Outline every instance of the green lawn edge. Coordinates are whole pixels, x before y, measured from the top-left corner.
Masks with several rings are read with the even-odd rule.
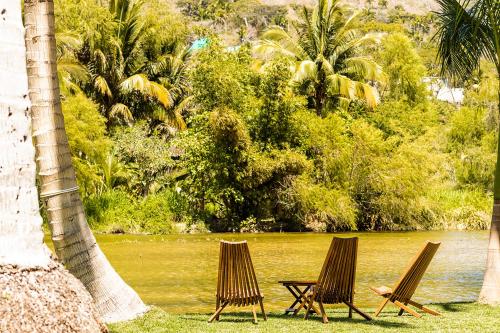
[[[168,313],[154,306],[151,311],[136,320],[109,325],[110,333],[142,333],[185,332],[303,332],[311,333],[316,332],[436,332],[500,332],[500,307],[493,307],[476,303],[445,303],[428,305],[433,309],[442,312],[442,316],[436,317],[426,314],[419,319],[406,314],[400,317],[397,316],[398,309],[389,305],[380,316],[371,321],[367,321],[354,314],[352,319],[347,318],[347,308],[337,307],[327,310],[330,322],[324,325],[316,315],[305,322],[302,316],[294,317],[286,316],[281,312],[268,312],[268,320],[264,322],[260,314],[258,324],[252,324],[251,308],[249,306],[247,312],[232,312],[222,313],[220,322],[207,323],[210,314],[174,314]],[[366,309],[369,314],[373,314],[374,309]]]

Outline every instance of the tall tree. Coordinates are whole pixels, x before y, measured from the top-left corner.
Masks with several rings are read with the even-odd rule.
[[[496,0],[461,1],[453,0],[438,0],[440,7],[438,14],[439,28],[436,35],[439,43],[438,54],[441,64],[442,72],[455,79],[466,80],[479,66],[482,58],[486,58],[495,64],[499,81],[498,93],[499,97],[498,106],[500,112],[500,2]],[[484,303],[500,305],[500,140],[498,147],[494,186],[494,201],[487,259],[487,265],[482,288],[480,293],[479,300]]]
[[[274,27],[265,32],[256,47],[256,52],[265,57],[277,55],[289,57],[296,62],[296,68],[294,81],[302,92],[308,96],[318,115],[322,115],[328,102],[336,103],[356,99],[365,100],[370,107],[375,106],[378,100],[376,89],[366,82],[382,79],[382,72],[380,66],[367,56],[360,55],[360,47],[374,41],[373,36],[367,35],[361,37],[355,28],[356,14],[348,18],[339,5],[339,0],[318,0],[318,4],[312,11],[306,7],[302,9],[300,21],[294,23],[292,31],[288,32],[280,27]]]
[[[50,258],[50,252],[43,243],[42,219],[39,212],[38,196],[35,181],[36,174],[35,151],[31,137],[31,120],[29,108],[28,88],[24,39],[24,31],[21,18],[21,1],[0,0],[0,69],[2,76],[0,83],[0,269],[0,289],[2,293],[0,304],[0,332],[38,331],[42,330],[92,332],[106,331],[105,327],[100,324],[92,304],[92,299],[81,283]]]
[[[171,84],[169,74],[175,75],[172,71],[183,69],[182,65],[188,54],[184,51],[184,57],[166,53],[161,55],[156,59],[149,59],[145,51],[151,51],[146,39],[150,33],[149,23],[143,17],[143,0],[110,0],[109,5],[109,11],[113,22],[108,22],[96,27],[97,33],[89,33],[84,40],[83,46],[78,52],[78,60],[84,65],[91,79],[83,84],[84,90],[88,92],[91,97],[101,105],[102,113],[108,120],[108,127],[117,122],[131,123],[135,118],[145,117],[175,128],[184,128],[185,124],[176,103],[179,96],[179,82]]]
[[[56,253],[72,274],[82,282],[93,297],[99,312],[106,323],[131,319],[148,310],[137,294],[123,281],[110,264],[100,249],[87,223],[72,164],[68,140],[66,135],[61,107],[56,60],[56,44],[54,34],[54,5],[52,0],[24,0],[25,13],[28,79],[29,81],[29,94],[32,104],[32,114],[33,134],[37,155],[37,163],[41,184],[40,195],[43,199],[46,208],[53,241]]]

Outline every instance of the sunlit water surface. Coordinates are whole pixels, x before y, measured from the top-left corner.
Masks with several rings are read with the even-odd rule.
[[[206,313],[212,311],[215,305],[215,293],[218,263],[219,241],[223,239],[234,241],[247,240],[249,245],[261,291],[265,294],[265,308],[272,311],[282,310],[291,303],[291,294],[276,281],[284,279],[317,279],[333,235],[308,233],[267,233],[263,234],[218,234],[151,236],[127,235],[97,235],[98,243],[120,275],[137,291],[146,303],[158,306],[169,312],[182,313]],[[460,232],[449,231],[445,232],[365,233],[348,233],[336,234],[341,237],[360,237],[357,270],[355,303],[361,307],[374,307],[381,300],[367,288],[372,285],[393,285],[412,257],[422,246],[426,240],[438,241],[442,244],[415,294],[415,300],[423,302],[453,302],[474,300],[479,293],[485,264],[488,232]]]

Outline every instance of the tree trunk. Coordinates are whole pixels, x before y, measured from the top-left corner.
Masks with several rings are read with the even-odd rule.
[[[91,297],[82,284],[59,264],[50,259],[50,252],[43,243],[42,220],[39,211],[38,197],[35,181],[36,176],[35,151],[31,137],[31,122],[29,106],[24,33],[21,17],[21,1],[0,0],[0,70],[2,74],[0,82],[0,290],[0,332],[75,332],[88,333],[107,332],[106,327],[100,322]]]
[[[319,85],[320,86],[317,86],[315,93],[315,104],[316,114],[320,117],[322,117],[323,113],[324,104],[325,100],[325,95],[323,91],[323,87]]]
[[[500,116],[499,118],[499,128],[497,148],[497,158],[495,174],[494,189],[494,201],[492,219],[490,230],[490,235],[488,248],[486,269],[482,287],[479,298],[479,302],[492,305],[500,305]],[[499,70],[499,80],[498,95],[499,93],[498,110],[500,115],[500,68]]]
[[[314,94],[315,106],[316,114],[320,117],[324,116],[323,115],[323,110],[325,105],[326,95],[325,87],[326,85],[326,78],[324,73],[322,69],[322,64],[321,62],[317,64],[318,78],[319,82],[315,84],[315,96]]]
[[[106,322],[114,322],[132,319],[145,312],[147,308],[136,293],[124,282],[112,267],[100,249],[87,223],[75,176],[61,108],[56,58],[56,46],[54,32],[54,5],[52,0],[25,0],[25,15],[28,77],[29,83],[29,94],[33,105],[32,110],[33,137],[35,142],[37,162],[41,184],[40,195],[44,201],[55,250],[58,256],[69,270],[74,275],[83,283],[94,299],[98,311]]]
[[[38,196],[35,184],[36,169],[34,159],[35,153],[31,137],[31,130],[29,109],[28,88],[25,63],[24,31],[21,20],[21,10],[19,1],[0,1],[0,70],[2,74],[0,82],[0,259],[0,265],[35,266],[46,267],[49,262],[49,254],[43,244],[42,220],[38,208]]]

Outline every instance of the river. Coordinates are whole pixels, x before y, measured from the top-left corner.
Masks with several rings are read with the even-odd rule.
[[[169,312],[178,313],[208,313],[214,309],[218,261],[219,241],[223,239],[236,241],[247,240],[261,290],[264,294],[266,310],[279,311],[291,303],[291,296],[286,289],[276,282],[282,279],[317,279],[333,234],[301,233],[264,233],[260,234],[209,234],[154,236],[128,235],[97,235],[98,242],[112,264],[119,273],[139,294],[146,303],[158,306]],[[429,232],[396,232],[348,233],[334,234],[340,237],[359,237],[359,245],[355,302],[361,308],[376,306],[381,299],[369,290],[368,286],[393,285],[410,260],[419,250],[426,240],[438,241],[442,244],[415,294],[415,300],[423,303],[472,301],[476,299],[481,286],[485,263],[488,232],[433,231]]]

